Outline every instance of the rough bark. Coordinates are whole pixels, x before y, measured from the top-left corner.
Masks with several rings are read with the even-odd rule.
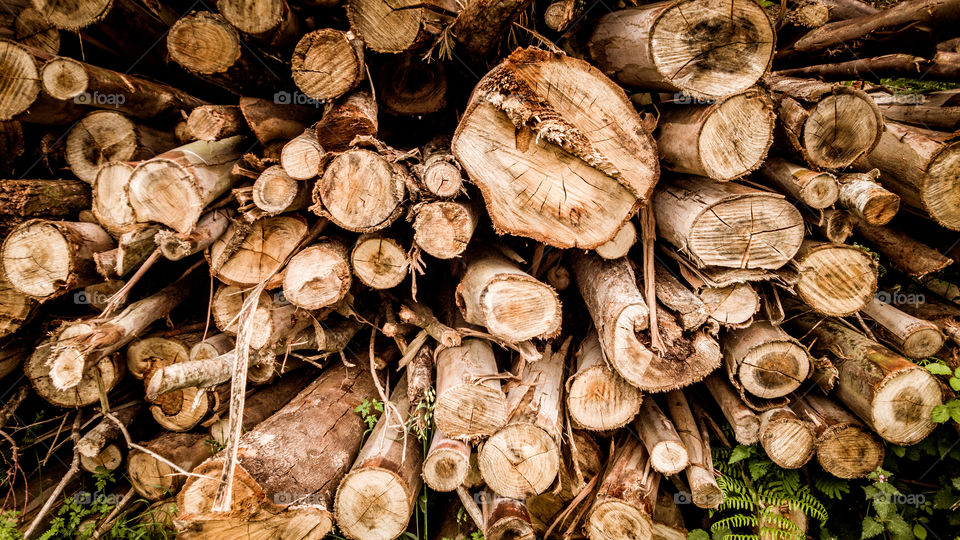
[[[191,111],[187,119],[187,125],[191,135],[197,140],[214,141],[246,133],[249,129],[239,106],[235,105],[202,105]]]
[[[91,208],[91,189],[86,183],[68,179],[57,180],[35,179],[10,180],[0,180],[0,216],[7,216],[27,218],[32,217],[58,217],[63,218],[74,215],[82,210]]]
[[[379,106],[372,93],[365,90],[357,89],[331,103],[326,109],[322,118],[315,126],[315,132],[318,143],[324,149],[328,151],[343,151],[349,149],[355,138],[365,136],[374,137],[378,134],[379,126],[378,116]]]
[[[857,235],[863,238],[870,247],[882,255],[891,265],[912,277],[921,278],[940,271],[952,264],[953,260],[902,231],[891,226],[883,227],[871,225],[862,219],[854,218],[852,223]]]
[[[908,54],[892,54],[869,58],[861,58],[844,62],[825,64],[781,70],[774,74],[795,77],[818,77],[826,80],[839,81],[861,79],[879,82],[883,79],[901,77],[912,78],[920,76],[927,80],[955,81],[960,74],[960,53],[939,51],[930,59]]]
[[[800,278],[795,287],[799,297],[814,310],[825,315],[838,316],[849,316],[863,308],[876,295],[878,266],[869,254],[858,248],[849,245],[835,244],[813,240],[805,240],[799,251],[793,264],[800,274]]]
[[[826,471],[840,478],[864,478],[882,464],[884,456],[884,447],[881,440],[849,412],[829,399],[815,395],[807,395],[795,400],[791,406],[798,417],[811,424],[816,436],[816,448],[817,460]]]
[[[901,94],[888,91],[876,90],[869,94],[886,118],[899,122],[919,127],[942,130],[952,132],[960,129],[960,105],[957,90],[950,90],[920,94]]]

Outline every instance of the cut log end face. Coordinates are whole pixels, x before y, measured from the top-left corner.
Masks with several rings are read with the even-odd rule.
[[[469,206],[458,202],[436,201],[422,206],[417,210],[414,226],[414,240],[424,251],[433,256],[442,259],[450,259],[459,256],[466,250],[476,225],[476,220]]]
[[[871,102],[869,97],[852,93],[840,93],[821,99],[810,113],[803,127],[803,145],[808,161],[825,168],[833,169],[846,167],[875,147],[883,130],[882,118],[876,106]]]
[[[650,462],[652,467],[657,471],[669,476],[683,471],[689,464],[689,455],[684,445],[679,441],[661,441],[650,449]]]
[[[71,246],[64,234],[54,225],[40,222],[30,226],[22,226],[12,231],[3,244],[1,257],[6,275],[12,286],[24,294],[41,299],[56,295],[70,281]]]
[[[561,305],[556,292],[548,285],[528,277],[506,274],[492,281],[480,295],[480,307],[485,326],[490,333],[513,342],[519,342],[538,337],[547,337],[557,333],[561,322]]]
[[[936,328],[921,328],[908,335],[904,341],[901,347],[905,355],[911,358],[926,358],[935,355],[942,347],[945,341],[945,336]]]
[[[506,422],[505,398],[501,391],[482,384],[466,383],[450,389],[441,397],[436,398],[435,415],[437,428],[452,438],[464,440],[474,439],[491,435]]]
[[[100,165],[112,161],[131,161],[140,148],[136,127],[125,115],[111,111],[94,111],[83,118],[69,131],[66,143],[66,157],[71,169],[79,179],[92,184],[96,178]],[[169,148],[156,149],[152,154],[157,154]]]
[[[225,282],[239,287],[256,286],[276,271],[308,231],[304,219],[287,216],[277,216],[257,220],[245,236],[238,249],[221,262],[228,248],[229,239],[232,235],[230,231],[211,245],[210,252],[210,260],[216,263],[212,267],[218,278]],[[279,285],[280,279],[275,274],[272,279],[278,281],[267,285]]]
[[[560,464],[560,453],[556,442],[546,431],[532,424],[518,422],[507,426],[488,438],[480,449],[478,463],[482,475],[488,486],[496,492],[507,497],[522,499],[545,492],[555,480]]]
[[[345,257],[345,249],[339,249],[336,245],[320,244],[304,249],[292,258],[288,264],[284,273],[283,285],[284,297],[295,305],[311,311],[334,304],[344,297],[349,290],[352,282],[352,275]]]
[[[362,65],[346,33],[331,29],[321,29],[302,36],[295,49],[291,61],[292,76],[297,87],[309,97],[318,100],[327,100],[339,97],[354,87],[361,78]]]
[[[400,284],[408,274],[409,260],[406,253],[396,241],[388,238],[378,237],[370,237],[359,240],[351,254],[351,263],[355,273],[362,283],[376,289],[390,289]]]
[[[424,460],[422,475],[428,486],[435,491],[446,492],[453,491],[462,484],[470,469],[469,459],[465,457],[464,453],[456,449],[439,447],[431,451]]]
[[[75,1],[65,2],[54,0],[33,0],[32,4],[43,16],[57,27],[64,30],[75,31],[92,24],[102,19],[113,5],[113,0],[105,0]]]
[[[167,45],[171,58],[186,69],[200,74],[213,74],[226,72],[241,56],[241,41],[235,29],[223,18],[209,13],[202,12],[184,17],[172,26],[167,37]]]
[[[757,168],[761,165],[773,141],[773,132],[775,120],[772,101],[763,93],[756,91],[749,91],[731,97],[717,104],[712,112],[704,122],[697,141],[700,159],[705,173],[708,177],[719,180],[730,180],[740,177]]]
[[[905,445],[915,444],[930,434],[936,425],[930,420],[933,407],[942,404],[942,393],[938,382],[927,370],[917,367],[898,371],[896,375],[885,378],[876,393],[871,410],[871,425],[881,437],[896,444]]]
[[[810,425],[805,422],[794,419],[783,419],[778,421],[774,421],[762,431],[760,441],[765,451],[778,466],[788,469],[796,469],[807,463],[812,456],[815,446],[815,435]]]
[[[651,517],[645,510],[637,508],[622,500],[611,498],[598,503],[592,511],[587,526],[590,539],[615,539],[648,540],[652,538],[653,530],[653,523]]]
[[[571,381],[567,395],[568,409],[572,419],[579,425],[587,429],[598,431],[606,431],[616,429],[625,425],[635,417],[639,409],[642,397],[638,389],[625,381],[614,371],[603,365],[597,365],[582,371]]]
[[[737,377],[745,390],[760,398],[769,399],[785,396],[799,387],[809,374],[810,364],[806,351],[799,345],[791,341],[775,341],[771,340],[751,349],[739,366]]]
[[[136,217],[130,204],[126,188],[133,170],[133,165],[123,162],[108,162],[100,166],[95,178],[93,190],[92,210],[98,221],[104,228],[116,235],[132,230],[136,224]]]
[[[843,423],[831,427],[818,437],[816,453],[818,462],[827,471],[836,477],[848,479],[865,477],[882,464],[884,456],[884,448],[882,442],[872,432],[857,425]]]
[[[179,163],[166,159],[158,158],[144,162],[137,167],[132,174],[128,188],[128,194],[136,215],[139,221],[156,221],[169,226],[178,232],[185,233],[189,232],[200,217],[205,204],[192,181],[193,175]]]
[[[262,34],[272,31],[282,20],[285,9],[285,0],[261,0],[254,2],[249,2],[241,0],[217,0],[217,9],[223,16],[231,24],[244,33],[254,35]]]
[[[760,305],[759,297],[754,289],[748,283],[739,283],[723,287],[708,287],[703,289],[699,295],[705,306],[708,314],[711,318],[722,324],[736,326],[748,323],[759,309]]]
[[[408,493],[404,483],[395,473],[376,467],[363,467],[348,474],[341,482],[336,495],[335,512],[337,526],[347,537],[357,540],[391,540],[401,535],[407,526],[411,515],[409,503],[412,494]]]
[[[930,163],[921,188],[921,196],[924,206],[930,215],[940,224],[953,230],[960,230],[960,182],[958,178],[960,174],[960,142],[955,142],[944,147]]]
[[[44,90],[53,97],[60,100],[67,100],[75,98],[87,90],[88,86],[88,75],[81,63],[69,58],[59,57],[46,62],[41,69],[40,76]]]
[[[813,250],[799,261],[797,267],[801,277],[796,286],[797,292],[801,299],[820,313],[833,316],[848,316],[860,310],[872,300],[877,290],[877,266],[869,254],[855,247],[840,245],[830,245]]]
[[[0,40],[0,70],[4,75],[0,80],[0,121],[10,120],[15,116],[27,110],[40,94],[41,88],[37,66],[32,54],[19,44],[8,40]]]
[[[347,5],[347,14],[352,27],[363,40],[366,47],[376,52],[397,53],[410,49],[420,36],[423,14],[422,4],[417,0],[400,0],[396,2],[388,2],[384,0],[348,0]]]
[[[175,492],[177,488],[183,481],[182,477],[169,465],[146,453],[134,451],[129,455],[128,472],[131,484],[139,494],[149,500],[161,500],[170,493]]]
[[[838,198],[840,190],[835,177],[828,173],[820,173],[810,178],[800,191],[800,199],[812,208],[821,209],[826,208],[833,205]]]
[[[384,157],[366,149],[353,149],[337,155],[329,164],[315,188],[314,201],[320,203],[333,222],[346,229],[357,232],[367,232],[385,228],[398,216],[405,194],[405,188],[401,175],[396,174],[391,163]]]

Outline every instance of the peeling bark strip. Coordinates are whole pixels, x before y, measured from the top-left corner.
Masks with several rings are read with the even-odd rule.
[[[693,96],[713,98],[724,97],[745,90],[754,84],[768,70],[774,54],[775,31],[766,11],[754,2],[747,0],[682,0],[660,2],[613,12],[600,17],[589,42],[590,57],[607,74],[624,84],[674,92],[682,91]]]
[[[487,74],[475,89],[453,139],[453,151],[473,182],[480,187],[495,228],[501,232],[523,235],[557,247],[594,248],[609,240],[648,198],[659,174],[653,142],[622,90],[585,62],[535,49],[516,50],[507,60]]]

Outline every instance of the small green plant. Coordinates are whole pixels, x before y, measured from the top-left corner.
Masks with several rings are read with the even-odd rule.
[[[9,510],[0,512],[0,540],[18,540],[22,538],[22,534],[17,527],[19,513],[12,510]]]
[[[354,412],[359,414],[362,418],[367,427],[365,434],[372,431],[378,420],[380,415],[384,410],[384,402],[375,399],[373,400],[364,399],[364,401],[354,409]]]
[[[922,364],[931,374],[945,378],[948,385],[956,392],[960,392],[960,367],[954,369],[938,358],[927,358]],[[942,404],[934,407],[931,413],[931,420],[936,423],[944,423],[952,419],[956,422],[960,423],[960,399],[953,397]]]
[[[226,444],[219,441],[211,437],[204,440],[204,442],[208,448],[211,455],[215,455],[226,448]]]
[[[905,502],[916,500],[918,508],[924,504],[926,499],[920,498],[913,499],[914,495],[904,495],[889,481],[891,474],[883,469],[879,469],[870,474],[869,478],[874,481],[871,485],[862,487],[866,498],[869,502],[868,515],[863,518],[861,540],[876,537],[882,534],[892,540],[911,540],[915,539],[924,540],[927,536],[927,530],[924,523],[930,520],[927,516],[916,516],[912,527],[898,509]]]

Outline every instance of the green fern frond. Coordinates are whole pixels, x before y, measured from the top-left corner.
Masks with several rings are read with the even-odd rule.
[[[721,529],[727,528],[731,529],[745,527],[756,527],[759,525],[759,521],[757,517],[752,515],[738,514],[718,520],[711,525],[711,531],[714,532]]]

